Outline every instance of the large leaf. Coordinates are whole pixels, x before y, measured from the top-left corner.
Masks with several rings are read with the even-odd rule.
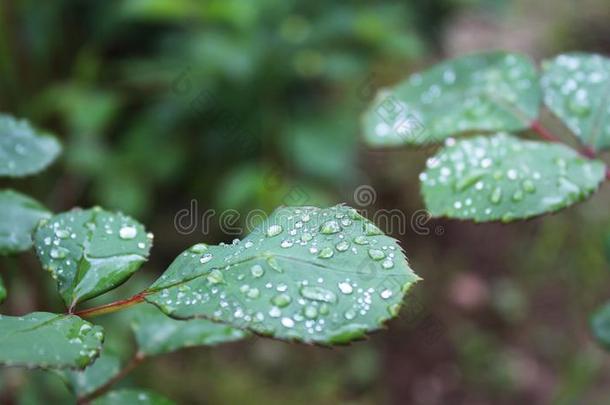
[[[421,174],[422,190],[426,205],[432,215],[463,219],[471,219],[477,222],[499,220],[506,222],[526,218],[561,209],[584,199],[596,190],[605,177],[605,167],[602,161],[585,159],[572,149],[563,145],[522,140],[502,133],[491,137],[479,137],[449,142],[438,154],[427,161],[427,170]]]
[[[49,135],[43,134],[33,129],[27,121],[23,120],[18,120],[10,116],[4,114],[0,114],[0,176],[19,177],[34,174],[42,170],[55,160],[61,151],[61,146],[55,138]]]
[[[168,399],[150,391],[129,389],[120,390],[112,391],[105,395],[93,401],[91,405],[173,405],[174,403]]]
[[[4,283],[2,278],[0,275],[0,304],[2,304],[6,299],[7,295],[7,291],[4,285]]]
[[[0,190],[0,255],[4,255],[28,250],[32,245],[32,231],[40,220],[44,218],[48,218],[52,215],[46,208],[36,201],[27,196],[12,190]]]
[[[75,316],[53,314],[49,313],[33,313],[23,317],[12,317],[0,315],[0,364],[7,366],[23,366],[31,368],[84,368],[93,362],[99,354],[104,336],[102,328],[91,324]]]
[[[594,336],[603,347],[610,351],[610,302],[604,306],[596,312],[592,318],[591,323],[592,329]]]
[[[108,382],[120,372],[121,368],[121,362],[118,356],[108,353],[104,350],[100,357],[96,360],[94,364],[81,371],[68,371],[62,372],[62,376],[70,389],[78,398],[84,397],[94,392]]]
[[[450,136],[461,133],[476,131],[516,131],[528,128],[538,115],[541,98],[536,68],[527,57],[518,54],[499,52],[489,52],[470,55],[439,64],[424,72],[412,75],[409,79],[389,89],[381,89],[363,119],[365,140],[369,145],[378,147],[437,143]]]
[[[139,352],[148,356],[170,353],[183,348],[199,346],[210,346],[242,339],[248,335],[244,332],[226,325],[212,322],[204,319],[182,320],[173,320],[161,312],[155,307],[147,305],[139,307],[139,312],[132,324],[138,347]]]
[[[44,268],[49,271],[57,282],[59,291],[67,306],[72,308],[78,303],[102,294],[122,284],[146,261],[152,244],[152,234],[147,234],[143,226],[131,218],[120,213],[112,213],[96,207],[88,210],[75,209],[55,216],[47,221],[43,221],[35,231],[34,240],[37,252]]]
[[[368,332],[379,329],[383,322],[397,315],[405,293],[419,278],[412,272],[402,251],[395,240],[385,235],[373,224],[348,207],[337,206],[332,208],[296,207],[279,209],[257,229],[240,243],[216,246],[196,245],[179,256],[160,279],[150,289],[146,299],[158,306],[168,315],[179,319],[204,318],[277,338],[324,344],[338,344],[361,338]]]
[[[585,144],[595,149],[604,149],[610,147],[610,59],[600,55],[577,53],[559,55],[553,59],[543,63],[544,73],[541,82],[544,93],[544,102],[574,133]]]

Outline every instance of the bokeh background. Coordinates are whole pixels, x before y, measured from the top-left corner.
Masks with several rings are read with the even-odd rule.
[[[499,48],[526,52],[538,61],[563,51],[580,50],[610,54],[610,8],[607,0],[552,0],[507,2],[494,0],[349,1],[241,0],[154,0],[76,1],[0,0],[0,111],[31,119],[37,125],[58,134],[66,148],[61,160],[44,174],[15,182],[2,180],[2,184],[31,194],[57,212],[76,206],[98,205],[123,211],[143,222],[156,236],[151,261],[127,284],[97,303],[128,296],[158,276],[179,252],[196,242],[225,243],[238,236],[225,233],[219,215],[202,222],[203,214],[231,209],[230,222],[239,224],[252,209],[271,211],[280,204],[295,203],[328,206],[342,201],[370,212],[380,209],[399,209],[407,219],[423,207],[416,177],[430,151],[371,151],[359,141],[360,116],[376,90],[445,58],[480,49]],[[211,349],[192,349],[150,360],[133,373],[122,385],[151,388],[182,404],[339,404],[607,404],[610,396],[610,357],[595,345],[588,329],[589,314],[610,296],[610,274],[604,243],[610,229],[610,189],[605,186],[596,198],[556,215],[506,226],[440,221],[427,222],[428,235],[408,229],[400,238],[417,273],[426,279],[414,289],[401,316],[368,340],[346,348],[324,349],[255,339]],[[62,311],[52,280],[44,274],[31,253],[1,262],[10,293],[2,313],[20,314],[36,310]],[[21,404],[70,403],[69,394],[59,379],[50,373],[6,369],[0,373],[0,402]],[[109,348],[130,355],[129,311],[99,320],[108,328]],[[183,209],[194,213],[189,232],[175,228],[175,218]],[[363,185],[375,193],[366,204],[353,195]]]

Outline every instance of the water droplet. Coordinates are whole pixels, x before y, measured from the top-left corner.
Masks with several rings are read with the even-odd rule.
[[[382,264],[382,267],[385,269],[392,269],[394,266],[394,261],[388,258],[389,259],[384,260]]]
[[[300,294],[305,298],[312,300],[330,303],[336,303],[336,295],[332,292],[324,288],[315,286],[305,286],[300,289]],[[322,307],[319,312],[322,313]]]
[[[342,228],[341,227],[337,221],[331,220],[333,221],[328,221],[321,225],[320,228],[320,233],[327,235],[335,234],[341,232]]]
[[[338,284],[339,289],[342,293],[347,295],[352,293],[353,292],[353,288],[350,283],[344,282],[343,282]]]
[[[502,199],[502,190],[500,187],[496,187],[492,192],[490,196],[490,202],[496,205],[500,203]]]
[[[393,294],[391,290],[387,289],[384,289],[380,294],[381,298],[385,300],[385,299],[389,299]]]
[[[260,295],[260,291],[256,288],[250,288],[246,294],[248,298],[255,299],[259,297]]]
[[[326,247],[321,250],[318,255],[319,258],[327,259],[331,258],[334,254],[334,252],[332,248]]]
[[[213,259],[213,255],[211,254],[206,254],[200,258],[200,262],[201,264],[205,264],[209,262]]]
[[[280,273],[284,272],[283,271],[276,258],[272,256],[267,258],[267,264],[274,270]]]
[[[531,180],[525,180],[524,182],[523,180],[522,186],[523,190],[528,193],[534,193],[536,190],[536,188],[534,184]]]
[[[344,252],[348,250],[350,246],[350,243],[346,241],[342,241],[338,243],[337,242],[336,249],[340,252]]]
[[[258,278],[262,277],[264,274],[264,270],[262,266],[257,264],[251,267],[251,273],[253,277]]]
[[[291,328],[295,326],[295,322],[290,318],[282,318],[281,321],[282,325],[287,328]]]
[[[280,294],[272,298],[271,302],[276,306],[280,308],[282,308],[288,306],[291,302],[292,301],[291,297],[287,294]]]
[[[290,240],[283,240],[280,246],[283,248],[291,248],[294,244],[294,242]]]
[[[282,233],[283,231],[283,227],[280,225],[273,225],[269,226],[266,232],[266,236],[269,237],[274,237]]]
[[[356,316],[356,312],[352,309],[350,309],[346,311],[344,315],[346,320],[353,320]]]
[[[223,282],[224,281],[224,277],[221,271],[217,269],[214,269],[208,274],[207,279],[210,284],[218,284]]]
[[[197,243],[199,244],[196,244],[190,248],[190,251],[197,254],[201,254],[208,250],[208,246],[206,244],[202,243]]]
[[[382,250],[376,249],[369,249],[368,253],[372,260],[378,261],[381,260],[385,258],[385,254]]]
[[[365,223],[364,231],[367,236],[372,236],[383,235],[383,233],[378,227],[371,223]]]
[[[590,114],[591,110],[591,104],[587,95],[586,91],[581,89],[576,92],[573,98],[569,99],[568,103],[568,107],[571,112],[579,116],[584,117]]]
[[[312,319],[316,318],[318,314],[318,310],[313,306],[306,306],[304,309],[304,316],[307,318]]]
[[[354,239],[354,243],[358,244],[359,245],[368,245],[369,243],[368,239],[364,236],[358,236]]]
[[[120,228],[119,233],[119,237],[122,239],[127,240],[134,239],[137,235],[137,230],[135,226],[124,226]]]
[[[523,200],[524,196],[523,191],[519,190],[516,190],[512,196],[512,201],[517,202],[519,202]]]

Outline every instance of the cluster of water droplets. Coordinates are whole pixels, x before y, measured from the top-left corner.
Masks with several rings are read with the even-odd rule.
[[[76,278],[82,261],[88,261],[87,273],[96,272],[103,267],[105,272],[122,270],[121,265],[115,261],[116,270],[103,265],[105,261],[112,261],[117,257],[131,258],[131,261],[144,261],[152,245],[153,235],[145,232],[142,226],[129,217],[119,213],[111,213],[96,207],[89,210],[75,209],[71,211],[57,215],[49,220],[42,220],[35,234],[36,248],[38,255],[44,266],[58,282],[61,292],[71,291],[78,281]],[[111,275],[107,274],[95,274],[100,280]],[[125,260],[124,266],[129,265],[129,260]],[[80,274],[81,280],[84,274]]]
[[[0,362],[6,366],[19,365],[30,367],[58,367],[73,366],[84,367],[92,363],[99,354],[104,337],[101,327],[95,326],[76,317],[70,316],[64,316],[47,313],[33,313],[23,317],[10,317],[0,315],[0,338],[7,347],[0,355]],[[3,336],[3,332],[15,336],[21,335],[21,339]],[[22,342],[34,342],[30,345],[26,345]]]
[[[427,161],[427,170],[420,177],[428,206],[434,215],[445,215],[450,217],[508,221],[531,216],[556,209],[578,200],[595,188],[604,172],[577,156],[575,152],[563,146],[520,140],[503,133],[490,137],[479,137],[457,141],[450,138],[441,152]]]
[[[518,129],[524,126],[523,118],[515,115],[515,110],[533,119],[537,113],[539,100],[534,86],[536,78],[535,68],[530,61],[518,54],[493,54],[468,56],[440,64],[425,72],[412,75],[408,81],[398,86],[393,90],[384,90],[379,93],[374,106],[374,133],[379,138],[391,138],[402,137],[404,142],[421,143],[439,141],[456,132],[472,130],[499,130]],[[422,123],[426,130],[425,134],[415,131],[413,126]],[[389,118],[388,108],[394,112],[393,117]],[[418,139],[409,138],[413,133]],[[401,133],[401,125],[406,127]],[[414,117],[410,124],[409,117]]]
[[[545,72],[541,80],[546,105],[563,120],[574,133],[595,146],[610,146],[610,82],[610,59],[597,55],[571,54],[564,54],[544,63],[543,67]]]
[[[194,246],[182,257],[200,261],[203,268],[208,266],[206,275],[186,284],[160,290],[157,301],[167,312],[176,314],[180,317],[205,316],[275,336],[308,340],[325,340],[331,335],[336,337],[362,333],[377,326],[380,321],[395,315],[397,306],[406,290],[417,278],[409,269],[403,254],[394,240],[383,235],[379,228],[348,207],[339,206],[323,210],[312,207],[281,209],[261,228],[245,239],[219,249],[200,244]]]

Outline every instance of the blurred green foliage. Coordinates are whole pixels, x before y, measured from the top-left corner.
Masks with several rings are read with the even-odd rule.
[[[199,217],[207,208],[268,211],[285,202],[328,205],[349,200],[358,184],[372,184],[378,192],[377,206],[412,213],[423,206],[418,195],[416,174],[423,166],[424,152],[370,152],[359,145],[360,116],[376,90],[462,49],[455,45],[462,36],[504,47],[514,36],[520,50],[534,48],[544,57],[573,49],[609,53],[606,2],[591,0],[576,14],[571,1],[514,2],[475,0],[305,2],[270,0],[134,0],[83,2],[75,0],[0,0],[0,111],[27,118],[58,135],[66,149],[61,161],[40,177],[5,184],[34,196],[54,211],[97,204],[134,215],[157,235],[151,261],[133,280],[94,305],[129,296],[150,283],[180,251],[193,242],[227,240],[214,222],[212,233],[177,234],[173,222],[175,214],[197,200]],[[421,302],[368,342],[330,351],[257,339],[213,349],[193,349],[147,362],[117,388],[152,387],[180,403],[415,403],[605,403],[610,375],[609,363],[589,337],[587,316],[609,296],[610,272],[601,243],[610,226],[607,210],[610,196],[604,188],[598,198],[559,215],[509,227],[441,223],[444,234],[425,237],[409,234],[401,238],[415,269],[425,278],[417,292]],[[45,278],[31,254],[2,261],[2,275],[10,295],[1,312],[15,314],[36,310],[63,311],[52,282]],[[11,399],[20,404],[65,403],[69,398],[61,380],[48,373],[8,369],[0,373],[0,402]],[[128,311],[98,320],[111,334],[106,346],[126,359],[133,351]],[[472,275],[479,285],[468,296],[480,295],[474,308],[457,306],[452,287],[463,273]]]

